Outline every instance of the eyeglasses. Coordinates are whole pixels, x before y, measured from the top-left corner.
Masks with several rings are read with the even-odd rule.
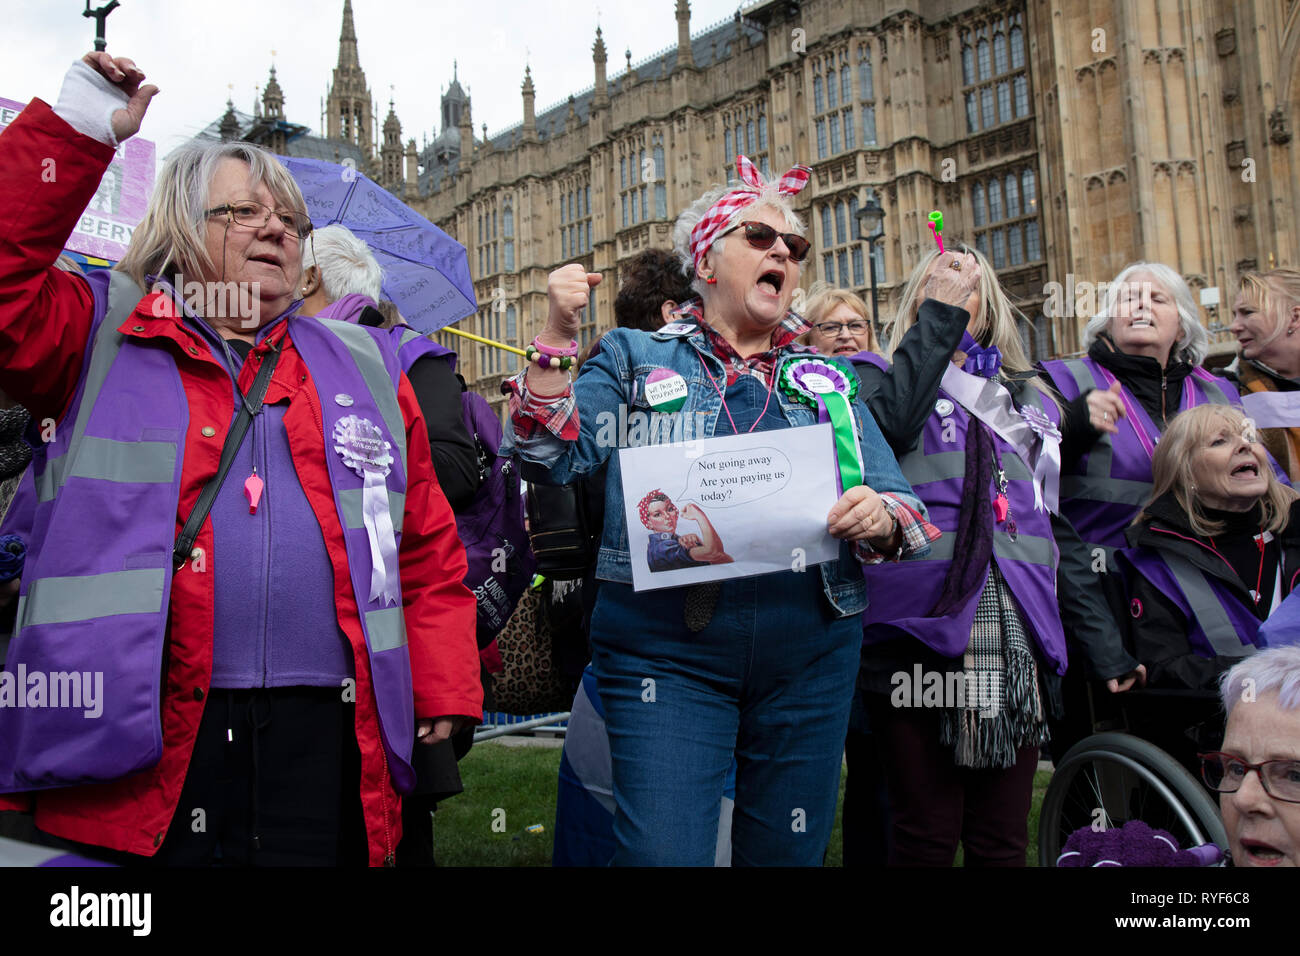
[[[246,200],[233,203],[222,204],[206,211],[206,215],[226,215],[228,221],[255,228],[263,228],[274,214],[287,230],[300,240],[306,238],[312,231],[312,224],[307,214],[284,210],[276,210],[256,201]]]
[[[727,233],[743,227],[745,231],[745,238],[754,249],[767,250],[773,247],[778,236],[783,240],[793,261],[802,262],[808,254],[811,244],[808,240],[794,233],[779,233],[771,226],[764,223],[751,221],[743,221]]]
[[[869,326],[866,321],[852,321],[854,322],[842,323],[828,322],[816,324],[813,328],[820,334],[827,337],[837,337],[843,329],[848,329],[852,335],[862,335],[868,331]]]
[[[1300,803],[1300,760],[1279,759],[1252,764],[1235,755],[1223,752],[1199,753],[1203,780],[1211,790],[1221,793],[1233,793],[1239,790],[1250,770],[1256,771],[1265,792],[1275,799],[1290,803]]]

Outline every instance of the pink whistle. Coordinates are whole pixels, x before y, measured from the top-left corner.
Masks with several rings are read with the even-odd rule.
[[[249,513],[255,515],[264,487],[264,481],[254,473],[244,482],[244,492],[250,504]]]
[[[992,503],[997,523],[1004,522],[1009,511],[1009,502],[1005,495],[999,493]]]

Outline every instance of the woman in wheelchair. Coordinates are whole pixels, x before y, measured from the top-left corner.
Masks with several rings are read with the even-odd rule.
[[[1253,423],[1232,406],[1201,405],[1177,415],[1154,451],[1152,496],[1126,535],[1131,546],[1117,555],[1130,599],[1125,633],[1130,651],[1147,668],[1149,692],[1126,702],[1131,731],[1161,745],[1183,764],[1199,771],[1196,752],[1217,750],[1221,726],[1216,689],[1223,672],[1266,642],[1257,635],[1261,624],[1295,586],[1300,573],[1300,495],[1278,482],[1254,433]]]

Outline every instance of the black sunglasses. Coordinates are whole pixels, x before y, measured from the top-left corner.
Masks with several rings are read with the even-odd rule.
[[[794,233],[778,233],[775,228],[764,223],[752,221],[741,221],[729,232],[744,227],[746,240],[753,248],[764,250],[771,249],[779,235],[789,251],[790,258],[796,262],[803,262],[810,250],[811,244],[808,240]]]

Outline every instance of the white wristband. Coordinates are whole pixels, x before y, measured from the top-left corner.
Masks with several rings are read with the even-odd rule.
[[[66,75],[54,112],[80,133],[113,147],[119,145],[112,128],[112,116],[117,110],[125,108],[129,99],[124,91],[83,61],[77,60]]]

